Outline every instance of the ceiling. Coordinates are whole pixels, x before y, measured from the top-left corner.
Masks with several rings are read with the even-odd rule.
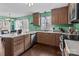
[[[13,17],[18,17],[28,15],[30,15],[35,12],[40,12],[41,13],[46,11],[50,11],[52,9],[61,7],[69,5],[66,3],[34,3],[33,6],[29,7],[29,5],[24,3],[0,3],[0,16],[9,16],[9,12],[10,14],[10,16]]]

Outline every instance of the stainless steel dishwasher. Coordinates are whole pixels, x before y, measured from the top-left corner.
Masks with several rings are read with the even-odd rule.
[[[32,33],[31,36],[31,45],[32,47],[35,43],[36,45],[37,39],[36,33]]]

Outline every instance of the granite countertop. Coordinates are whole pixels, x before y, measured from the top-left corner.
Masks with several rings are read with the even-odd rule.
[[[25,32],[27,33],[23,33],[19,34],[15,33],[4,34],[0,34],[0,37],[8,38],[12,38],[24,35],[28,34],[32,34],[37,32]]]
[[[17,33],[10,33],[10,34],[0,34],[0,37],[10,37],[10,38],[17,37],[17,36],[26,35],[26,34],[33,34],[38,32],[42,32],[42,33],[59,33],[59,34],[66,34],[66,35],[77,35],[77,34],[62,33],[62,32],[53,32],[53,31],[30,31],[31,32],[21,33],[21,34],[17,34]],[[79,34],[78,35],[79,35]]]
[[[74,34],[67,33],[63,33],[61,34],[68,35],[79,35],[79,34],[74,33]]]
[[[65,43],[68,50],[68,55],[75,56],[79,56],[79,41],[71,40],[65,40]]]
[[[49,33],[59,33],[59,32],[47,31],[32,31],[28,32],[19,34],[15,33],[5,34],[0,34],[0,37],[3,37],[8,38],[6,37],[11,38],[12,38],[24,35],[29,34],[33,34],[38,32]]]

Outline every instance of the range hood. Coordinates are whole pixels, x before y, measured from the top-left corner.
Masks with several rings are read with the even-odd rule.
[[[72,20],[71,23],[79,23],[79,19],[74,19],[76,20]]]
[[[71,3],[69,7],[70,7],[69,18],[70,16],[71,22],[72,23],[79,23],[79,3]]]

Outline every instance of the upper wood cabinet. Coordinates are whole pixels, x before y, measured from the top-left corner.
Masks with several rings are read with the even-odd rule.
[[[67,24],[68,22],[68,6],[63,7],[54,9],[52,9],[51,13],[52,11],[52,24]]]
[[[33,24],[38,25],[40,25],[40,13],[36,12],[38,13],[33,13]]]

